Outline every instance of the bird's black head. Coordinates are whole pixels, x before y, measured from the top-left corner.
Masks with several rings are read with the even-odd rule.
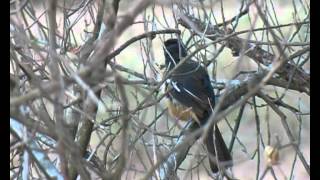
[[[187,51],[183,44],[180,43],[182,42],[177,39],[170,39],[164,42],[165,48],[164,47],[165,62],[165,66],[169,68],[170,69],[172,69],[175,65],[179,63],[180,59],[187,56]]]

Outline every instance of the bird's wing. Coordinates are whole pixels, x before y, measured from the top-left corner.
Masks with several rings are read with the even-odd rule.
[[[201,65],[197,70],[191,71],[190,64],[186,64],[186,66],[182,66],[177,69],[177,73],[172,76],[170,80],[171,87],[173,87],[170,95],[184,105],[188,107],[192,107],[196,112],[196,114],[200,114],[204,111],[209,111],[214,105],[214,92],[208,75],[204,68]],[[180,68],[185,71],[179,70]]]

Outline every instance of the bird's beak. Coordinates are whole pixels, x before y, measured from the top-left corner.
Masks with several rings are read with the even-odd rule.
[[[165,66],[164,64],[160,64],[159,66],[160,70],[162,70],[166,67]]]

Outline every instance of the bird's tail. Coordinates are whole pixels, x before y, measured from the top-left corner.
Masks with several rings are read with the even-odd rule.
[[[217,125],[212,125],[209,129],[205,139],[204,142],[207,148],[207,149],[209,156],[209,161],[210,167],[213,173],[217,173],[220,169],[224,169],[232,166],[232,158],[227,146],[224,141],[219,129]]]

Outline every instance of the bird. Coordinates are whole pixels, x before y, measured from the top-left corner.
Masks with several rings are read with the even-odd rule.
[[[179,120],[186,121],[191,119],[197,122],[199,126],[204,126],[207,122],[212,112],[215,105],[215,94],[206,68],[201,65],[201,63],[190,58],[186,60],[181,64],[178,63],[187,56],[187,52],[186,48],[180,39],[174,38],[164,41],[164,52],[166,73],[174,69],[165,82],[166,95],[168,111],[169,115]],[[232,157],[224,141],[220,131],[217,125],[210,126],[207,134],[203,140],[209,154],[209,162],[210,168],[213,173],[217,173],[222,168],[232,167]],[[175,66],[179,64],[179,66]]]

